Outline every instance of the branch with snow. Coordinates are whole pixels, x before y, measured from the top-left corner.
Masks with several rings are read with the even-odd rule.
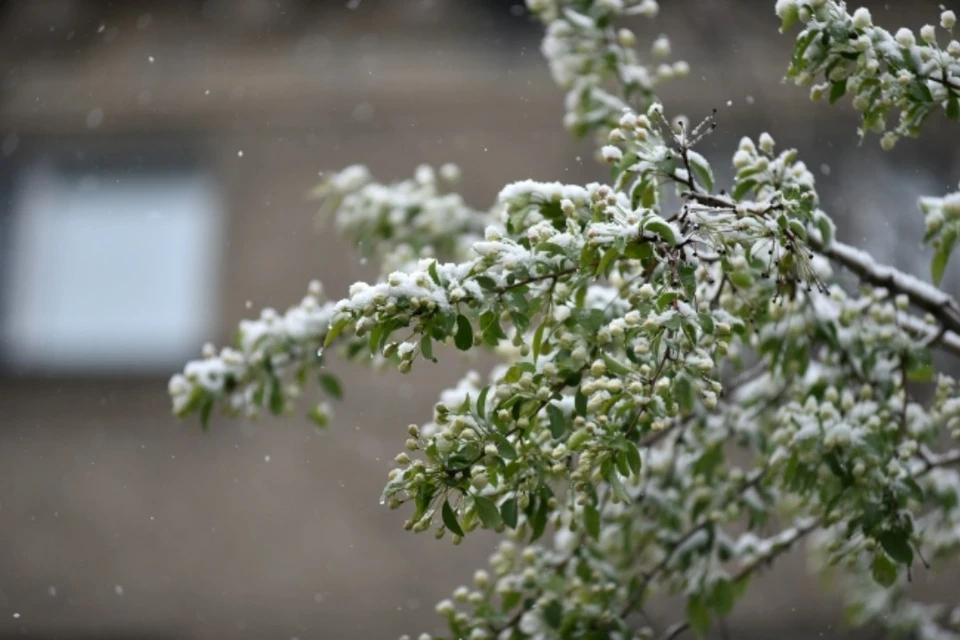
[[[912,304],[934,317],[945,331],[939,339],[950,348],[955,349],[960,342],[960,306],[953,297],[939,289],[915,277],[888,266],[878,264],[866,251],[835,241],[825,247],[811,243],[827,257],[845,267],[854,273],[863,281],[907,296]]]

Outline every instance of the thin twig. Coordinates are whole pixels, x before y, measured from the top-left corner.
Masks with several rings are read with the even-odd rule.
[[[825,247],[819,242],[811,238],[810,243],[812,248],[856,274],[861,280],[907,296],[911,303],[918,308],[932,315],[946,331],[956,334],[960,333],[960,305],[953,297],[910,275],[888,266],[878,264],[869,254],[845,244],[836,241]]]
[[[743,566],[731,579],[732,582],[737,582],[750,576],[761,568],[770,564],[793,547],[796,542],[820,527],[822,523],[820,519],[814,519],[803,525],[795,527],[791,537],[774,545],[769,551]],[[689,622],[686,621],[671,625],[660,640],[671,640],[687,630],[690,626]]]
[[[683,544],[700,531],[705,528],[706,523],[702,523],[693,527],[683,534],[670,548],[661,561],[645,574],[641,583],[636,590],[632,598],[626,603],[621,612],[620,617],[625,617],[635,609],[641,602],[645,591],[653,581],[666,567],[672,559],[674,554]]]
[[[520,280],[500,288],[494,289],[496,293],[501,294],[518,287],[550,279],[557,279],[566,275],[570,275],[578,271],[578,267],[570,267],[559,271],[531,277]]]
[[[950,295],[911,275],[889,266],[878,264],[875,259],[866,252],[835,240],[827,246],[819,239],[812,236],[807,240],[810,247],[825,257],[853,272],[862,281],[906,296],[914,306],[934,317],[940,325],[940,331],[934,330],[931,336],[929,328],[923,329],[917,325],[926,326],[918,319],[908,323],[901,322],[908,330],[921,331],[931,343],[936,342],[960,356],[960,304]],[[736,211],[737,203],[727,198],[690,192],[684,196],[706,206]]]

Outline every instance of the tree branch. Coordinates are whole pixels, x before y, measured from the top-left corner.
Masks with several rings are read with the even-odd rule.
[[[628,600],[624,606],[620,614],[621,618],[625,617],[637,607],[641,602],[644,594],[646,590],[653,581],[666,567],[672,559],[676,551],[687,541],[693,536],[706,527],[708,523],[704,522],[689,529],[672,544],[660,562],[644,575],[641,583],[636,590],[633,597]]]
[[[905,294],[913,305],[934,317],[943,329],[939,333],[917,318],[900,322],[905,328],[924,334],[930,344],[938,343],[960,356],[960,305],[951,295],[916,277],[889,266],[879,264],[866,252],[836,240],[825,246],[819,238],[810,236],[808,240],[809,246],[825,257],[849,269],[863,281],[879,287],[884,287],[897,294]],[[707,206],[723,208],[735,211],[738,203],[728,198],[689,192],[685,196]]]
[[[940,454],[936,454],[921,450],[921,458],[923,461],[923,468],[913,475],[919,477],[926,474],[935,468],[945,467],[960,463],[960,449],[956,449]]]
[[[944,326],[936,327],[932,327],[917,317],[904,313],[899,313],[897,320],[898,324],[905,329],[924,337],[925,345],[932,346],[938,344],[955,355],[960,356],[960,335],[952,332],[948,332]]]
[[[932,315],[946,330],[942,340],[960,347],[960,309],[960,305],[952,296],[913,276],[888,266],[879,264],[867,253],[851,246],[835,241],[826,247],[811,237],[809,245],[826,257],[842,265],[857,275],[861,280],[907,296],[914,306]]]
[[[761,568],[770,564],[780,556],[790,550],[796,542],[814,531],[822,525],[821,519],[817,518],[808,521],[802,525],[794,527],[790,536],[775,543],[769,551],[759,556],[745,565],[731,578],[731,582],[736,582],[748,577]],[[671,640],[678,636],[689,628],[689,622],[685,621],[673,625],[667,629],[660,640]]]

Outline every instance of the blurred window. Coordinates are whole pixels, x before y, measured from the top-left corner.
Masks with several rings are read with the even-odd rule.
[[[61,373],[155,372],[170,370],[192,355],[215,331],[221,214],[214,182],[201,172],[188,167],[140,165],[133,169],[100,165],[93,171],[50,163],[39,163],[24,170],[11,185],[3,244],[3,272],[0,276],[0,356],[8,369]]]

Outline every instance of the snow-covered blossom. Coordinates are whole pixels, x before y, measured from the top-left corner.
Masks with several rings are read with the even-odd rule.
[[[919,199],[919,206],[925,217],[926,233],[924,239],[934,247],[935,251],[932,265],[933,279],[937,284],[946,272],[946,268],[954,248],[960,240],[960,190],[941,197],[923,197]]]
[[[940,23],[943,28],[951,31],[956,23],[956,13],[952,10],[944,10],[940,16]]]
[[[855,107],[862,113],[861,138],[869,132],[884,133],[890,114],[899,115],[899,123],[881,137],[881,146],[887,150],[893,149],[898,137],[917,136],[922,125],[935,111],[943,111],[951,119],[960,120],[960,60],[938,45],[935,26],[927,24],[920,31],[920,43],[909,28],[900,28],[893,33],[875,24],[868,10],[860,7],[851,15],[842,1],[827,0],[812,11],[801,11],[795,2],[778,3],[778,9],[794,17],[788,23],[803,22],[804,28],[797,37],[797,44],[788,74],[800,83],[821,76],[828,81],[830,101],[834,102],[847,93],[852,94]],[[940,26],[950,32],[955,21],[953,11],[941,12]],[[811,91],[811,98],[819,100],[826,88]]]
[[[205,359],[188,362],[182,374],[173,375],[168,386],[175,414],[181,416],[198,411],[206,422],[217,402],[228,412],[255,415],[263,408],[269,408],[274,414],[287,411],[292,400],[298,395],[306,372],[321,367],[322,355],[318,352],[328,331],[335,309],[334,303],[324,301],[320,282],[313,282],[303,300],[281,316],[266,308],[258,320],[245,320],[240,323],[235,347],[224,347],[219,354],[206,349]],[[329,409],[318,405],[311,414],[316,422],[325,422],[330,413]],[[326,384],[331,389],[339,388],[332,376]]]
[[[567,91],[565,126],[578,135],[596,131],[603,137],[613,127],[621,111],[637,101],[646,102],[660,81],[689,73],[689,66],[681,62],[671,65],[648,66],[642,63],[635,48],[636,38],[632,31],[611,29],[606,26],[622,16],[642,15],[651,19],[657,15],[660,5],[654,0],[596,0],[582,5],[566,0],[530,0],[527,7],[544,23],[546,31],[541,48],[556,82]],[[662,58],[670,55],[669,39],[661,37],[652,44],[653,56]],[[616,82],[620,89],[615,92],[609,89],[609,82]]]

